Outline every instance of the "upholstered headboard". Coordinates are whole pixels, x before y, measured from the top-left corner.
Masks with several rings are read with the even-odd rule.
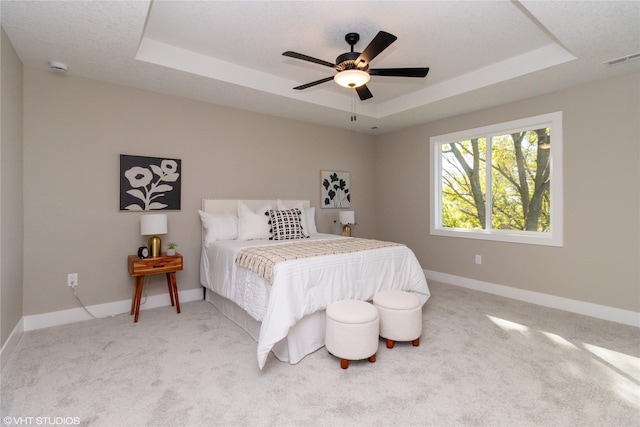
[[[262,200],[252,199],[202,199],[201,209],[206,212],[223,213],[237,213],[238,207],[238,200],[242,200],[250,209],[257,209],[270,202],[273,209],[277,209],[277,199],[271,200],[266,199]],[[288,200],[280,199],[283,204],[287,206],[293,206],[299,203],[303,203],[303,207],[308,208],[310,207],[310,200]]]

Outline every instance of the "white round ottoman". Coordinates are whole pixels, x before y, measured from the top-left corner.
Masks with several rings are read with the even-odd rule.
[[[412,293],[398,290],[381,291],[375,295],[372,302],[378,311],[380,319],[380,336],[386,339],[386,344],[387,348],[393,348],[395,341],[412,341],[413,346],[419,346],[419,342],[422,331],[422,306],[417,296]]]
[[[373,364],[376,360],[376,354],[379,342],[379,317],[378,312],[374,306],[368,302],[357,300],[342,300],[330,304],[326,311],[326,331],[325,344],[328,351],[333,355],[340,358],[340,365],[342,369],[348,369],[349,360],[356,360],[367,359]]]

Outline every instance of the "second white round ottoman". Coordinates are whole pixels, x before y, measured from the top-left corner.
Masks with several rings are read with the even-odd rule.
[[[419,346],[419,342],[422,331],[422,306],[417,296],[412,293],[398,290],[381,291],[375,295],[372,302],[378,311],[380,320],[380,336],[386,339],[386,344],[387,348],[393,348],[395,341],[412,341],[414,346]]]
[[[330,304],[326,311],[326,331],[325,344],[328,351],[333,355],[340,358],[340,366],[347,370],[350,360],[368,359],[371,363],[375,363],[379,340],[379,317],[378,312],[374,306],[368,302],[357,300],[342,300]]]

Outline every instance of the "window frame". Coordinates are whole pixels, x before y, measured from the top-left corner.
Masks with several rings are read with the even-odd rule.
[[[431,178],[430,195],[431,206],[430,231],[431,235],[539,245],[563,247],[563,206],[564,202],[563,193],[563,143],[562,112],[559,111],[521,119],[430,137]],[[449,143],[483,137],[490,141],[492,136],[510,134],[518,131],[538,129],[543,127],[551,129],[550,180],[550,232],[539,232],[519,230],[506,230],[488,229],[478,230],[442,227],[442,146]],[[487,172],[487,191],[485,195],[488,213],[492,210],[491,187],[491,174]]]

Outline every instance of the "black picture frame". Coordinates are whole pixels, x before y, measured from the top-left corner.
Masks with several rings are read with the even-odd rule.
[[[349,208],[351,203],[350,176],[350,172],[331,171],[323,170],[321,173],[321,185],[320,189],[321,191],[320,204],[321,208]]]
[[[182,177],[181,160],[168,158],[139,156],[120,154],[120,211],[142,211],[181,210],[181,183]]]

